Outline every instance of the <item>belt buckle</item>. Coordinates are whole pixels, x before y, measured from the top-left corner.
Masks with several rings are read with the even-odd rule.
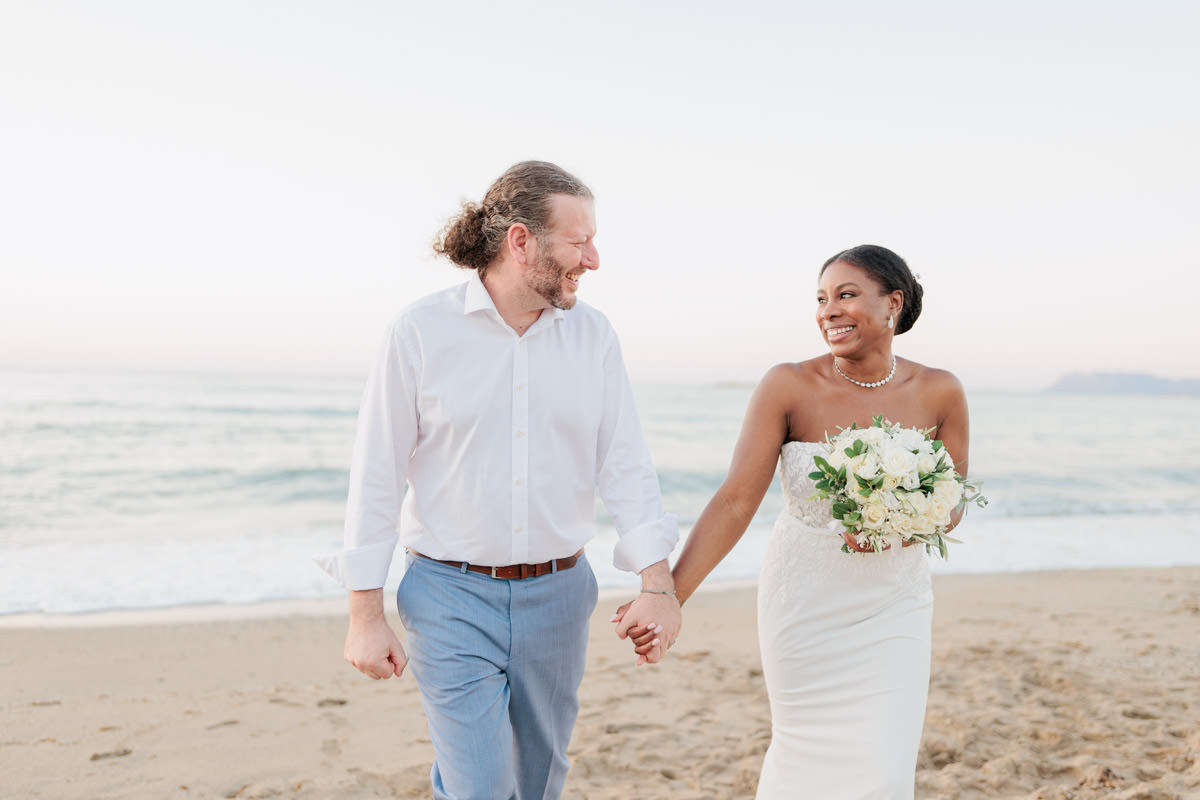
[[[500,577],[497,573],[498,566],[492,566],[490,569],[490,574],[491,578],[496,579],[500,579]]]

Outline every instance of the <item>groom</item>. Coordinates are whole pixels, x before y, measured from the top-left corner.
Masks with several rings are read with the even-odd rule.
[[[575,301],[581,279],[599,266],[592,192],[581,181],[553,164],[533,161],[515,164],[490,187],[480,204],[466,203],[435,243],[435,251],[472,273],[466,282],[413,303],[393,321],[364,392],[353,458],[343,552],[317,560],[351,592],[345,659],[373,679],[399,676],[409,662],[425,708],[435,755],[431,776],[435,798],[558,798],[569,766],[565,754],[577,713],[590,615],[596,604],[596,581],[582,550],[594,531],[596,487],[619,533],[613,564],[641,575],[643,589],[617,628],[620,636],[660,625],[663,633],[645,660],[658,661],[682,622],[666,560],[678,538],[676,518],[662,511],[658,481],[642,437],[617,338],[603,314]],[[382,590],[398,537],[407,551],[407,568],[397,595],[399,615],[407,632],[408,656],[384,618]]]

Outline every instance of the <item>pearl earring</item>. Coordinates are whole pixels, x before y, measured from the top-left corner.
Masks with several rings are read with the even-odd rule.
[[[892,316],[889,316],[888,325],[889,330],[894,328],[894,321]]]

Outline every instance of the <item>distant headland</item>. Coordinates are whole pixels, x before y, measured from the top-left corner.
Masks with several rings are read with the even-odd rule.
[[[1139,394],[1162,395],[1200,395],[1200,380],[1173,380],[1144,374],[1122,373],[1074,373],[1063,376],[1046,391],[1054,393],[1079,394]]]

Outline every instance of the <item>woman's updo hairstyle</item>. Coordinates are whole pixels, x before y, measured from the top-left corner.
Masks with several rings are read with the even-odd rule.
[[[522,222],[536,238],[545,233],[549,224],[551,194],[564,194],[591,199],[593,195],[589,188],[577,178],[554,164],[540,161],[525,161],[512,166],[490,186],[481,203],[464,202],[459,213],[449,221],[435,240],[433,246],[435,253],[446,257],[458,267],[477,269],[481,275],[499,252],[512,225]]]
[[[823,274],[830,264],[841,261],[866,270],[883,288],[884,295],[898,290],[903,293],[903,305],[895,325],[895,334],[899,335],[911,329],[920,315],[922,308],[923,288],[902,258],[891,250],[877,245],[861,245],[843,251],[828,259],[821,268],[819,275]]]

